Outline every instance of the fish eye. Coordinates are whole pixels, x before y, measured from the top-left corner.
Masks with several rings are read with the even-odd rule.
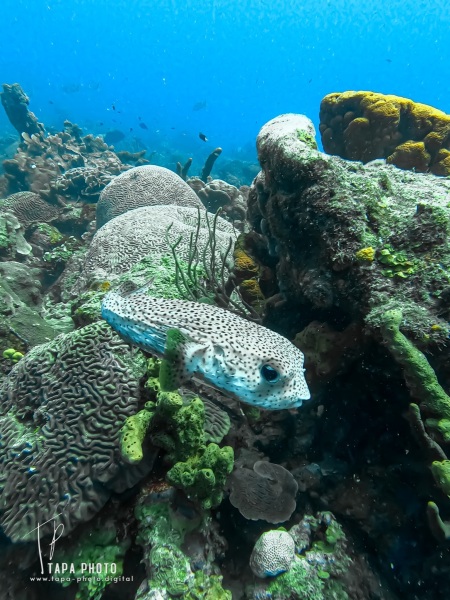
[[[261,370],[261,374],[264,379],[268,382],[273,383],[279,380],[280,376],[279,372],[270,365],[266,364],[262,366]]]

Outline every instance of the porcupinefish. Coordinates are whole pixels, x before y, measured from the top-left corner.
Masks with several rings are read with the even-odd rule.
[[[209,385],[242,402],[270,410],[294,408],[302,405],[302,401],[311,397],[304,375],[304,357],[300,350],[284,337],[258,324],[246,320],[224,309],[211,305],[184,300],[154,298],[138,291],[125,297],[115,292],[110,292],[103,298],[101,315],[123,339],[147,351],[163,358],[160,375],[161,386],[167,391],[175,390],[192,377],[196,377]]]

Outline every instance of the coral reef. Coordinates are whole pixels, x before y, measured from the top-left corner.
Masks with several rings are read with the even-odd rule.
[[[255,461],[252,470],[242,466],[235,469],[229,478],[227,484],[230,489],[230,501],[246,519],[256,520],[260,519],[272,523],[281,523],[286,521],[290,518],[296,507],[296,494],[299,486],[289,471],[280,465],[264,461]]]
[[[133,168],[113,179],[104,189],[97,204],[97,229],[101,227],[112,219],[129,211],[138,208],[159,205],[176,205],[182,207],[197,207],[202,208],[202,204],[186,183],[177,175],[168,169],[152,165],[147,165]]]
[[[39,123],[35,115],[28,109],[29,99],[19,84],[3,84],[3,91],[0,95],[1,101],[10,122],[20,135],[24,132],[30,136],[34,134],[41,134],[45,131],[42,123]]]
[[[429,172],[439,175],[446,176],[450,174],[450,116],[430,106],[414,102],[408,99],[396,96],[364,91],[349,92],[329,94],[322,100],[320,110],[320,129],[324,150],[329,153],[353,160],[359,160],[365,163],[375,159],[382,158],[402,169],[412,169],[419,172]]]
[[[25,229],[33,223],[50,223],[58,218],[61,212],[59,208],[46,202],[37,194],[33,192],[18,192],[0,201],[0,212],[11,212],[17,217],[21,224]]]
[[[67,121],[63,133],[22,132],[19,147],[0,143],[0,151],[9,155],[0,183],[0,209],[0,521],[4,535],[0,542],[0,580],[7,597],[75,597],[85,600],[117,598],[211,600],[231,599],[394,600],[400,596],[430,600],[448,596],[450,509],[449,323],[450,319],[450,184],[448,179],[401,170],[380,160],[364,165],[318,152],[311,121],[300,115],[284,115],[264,125],[256,143],[262,170],[249,189],[238,182],[253,173],[254,164],[220,160],[221,179],[187,178],[190,161],[178,167],[180,177],[160,167],[129,168],[146,162],[141,145],[119,153]],[[176,391],[175,374],[166,368],[178,350],[179,331],[171,331],[162,361],[124,343],[100,318],[100,305],[106,292],[118,292],[121,298],[138,289],[160,300],[155,305],[169,310],[173,298],[200,301],[186,319],[188,325],[204,314],[211,330],[211,310],[221,306],[290,339],[306,357],[306,374],[313,399],[301,410],[266,411],[245,406],[191,377]],[[418,170],[445,165],[445,140],[435,136],[438,120],[417,105],[411,111],[424,116],[420,136],[399,142],[389,155],[399,166],[413,156]],[[247,329],[248,322],[231,318],[221,334],[231,348],[232,381],[252,371],[251,357],[267,351],[273,358],[274,344],[263,342],[271,331]],[[54,560],[76,565],[63,591],[52,581],[29,591],[29,575],[40,572],[35,539],[39,537],[47,561],[54,526],[65,534],[58,542]],[[102,577],[76,583],[82,562],[115,563],[121,573],[134,575],[134,583],[123,587]],[[151,300],[141,292],[124,301],[145,324],[151,322],[136,297]],[[96,232],[96,202],[102,194],[97,217],[106,223]],[[357,130],[357,115],[348,115],[350,132]],[[203,204],[222,213],[214,216],[201,209]],[[290,369],[302,375],[301,360]],[[268,531],[280,522],[288,528]]]
[[[311,414],[303,412],[288,438],[287,464],[312,504],[324,506],[353,523],[381,559],[381,570],[398,594],[421,595],[423,580],[428,582],[427,600],[447,589],[448,558],[443,559],[436,547],[436,539],[445,543],[449,510],[448,428],[447,415],[449,385],[450,253],[448,233],[450,229],[450,181],[431,174],[413,173],[379,161],[363,165],[317,151],[312,124],[300,115],[282,115],[264,125],[256,141],[262,170],[249,190],[248,215],[251,225],[252,252],[260,268],[269,267],[276,276],[276,291],[267,301],[263,322],[294,338],[306,355],[306,373],[315,401]],[[304,455],[302,465],[297,458],[305,451],[318,458],[311,465]],[[269,460],[275,451],[278,463],[283,454],[266,444]],[[396,573],[389,572],[389,563],[396,565]],[[347,590],[349,597],[358,597],[353,590]]]
[[[128,271],[145,257],[151,256],[153,261],[171,254],[170,243],[177,243],[177,256],[184,261],[188,260],[192,245],[191,234],[195,236],[195,246],[201,256],[208,246],[209,230],[204,217],[195,207],[186,207],[167,204],[141,207],[114,218],[97,231],[88,250],[80,278],[77,284],[77,291],[87,290],[95,281],[114,281],[120,275]],[[218,256],[226,251],[230,238],[234,237],[234,227],[219,217],[216,230],[216,251]],[[202,225],[198,230],[199,218]]]
[[[215,162],[222,152],[222,149],[219,147],[212,152],[210,154],[207,158],[201,173],[200,179],[206,183],[210,175]]]
[[[204,205],[209,211],[214,213],[221,208],[221,215],[231,221],[236,227],[238,222],[242,222],[242,228],[246,215],[246,195],[241,190],[225,181],[217,179],[211,180],[204,184],[200,179],[195,178],[191,178],[186,181],[196,192]]]
[[[258,539],[253,549],[250,559],[250,566],[253,573],[259,578],[272,577],[289,570],[295,557],[295,543],[293,538],[287,531],[281,530],[271,530],[261,535]]]
[[[140,360],[105,323],[99,323],[59,337],[55,341],[31,349],[5,379],[0,389],[1,407],[1,459],[2,467],[0,482],[2,497],[0,509],[2,525],[6,534],[14,541],[35,539],[51,532],[54,524],[63,524],[65,536],[77,525],[92,517],[105,503],[113,490],[121,491],[131,486],[150,469],[153,456],[150,451],[138,468],[126,467],[118,455],[119,431],[126,418],[136,411],[139,399],[139,379],[145,371],[145,361]]]
[[[23,229],[20,222],[14,214],[10,212],[0,212],[0,256],[6,257],[14,260],[17,255],[22,256],[26,256],[30,254],[32,249],[23,236]]]
[[[135,512],[139,529],[137,541],[143,548],[148,579],[144,579],[134,600],[149,600],[156,598],[170,599],[180,597],[190,600],[231,600],[231,593],[222,587],[222,578],[214,559],[223,552],[223,542],[215,530],[211,520],[204,519],[187,503],[172,493],[170,488],[157,493],[148,493],[144,490],[137,502]]]
[[[101,138],[88,135],[81,137],[78,128],[67,120],[64,131],[46,136],[42,133],[22,134],[22,141],[13,157],[3,162],[4,174],[0,179],[4,181],[1,186],[7,195],[22,191],[29,191],[39,194],[43,199],[63,205],[69,200],[77,200],[79,195],[92,198],[112,175],[116,175],[130,168],[121,162],[115,153],[111,151]],[[68,170],[86,168],[87,172],[74,171],[68,175],[64,175]]]

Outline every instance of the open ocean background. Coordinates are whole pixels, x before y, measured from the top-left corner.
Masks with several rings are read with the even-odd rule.
[[[0,26],[1,83],[19,83],[30,97],[30,108],[46,126],[60,130],[66,118],[95,134],[118,128],[128,136],[121,147],[137,149],[142,143],[150,152],[169,147],[201,163],[215,146],[224,148],[224,157],[255,160],[255,138],[262,124],[283,112],[305,113],[317,126],[320,101],[327,93],[350,90],[367,90],[404,96],[450,113],[449,83],[450,79],[450,5],[445,1],[396,0],[372,2],[357,0],[273,1],[261,0],[127,0],[2,0]],[[0,111],[0,134],[14,132],[3,111]],[[197,137],[201,130],[209,138],[206,144]]]

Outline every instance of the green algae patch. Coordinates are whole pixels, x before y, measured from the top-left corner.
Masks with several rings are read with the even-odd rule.
[[[78,296],[76,300],[72,305],[72,315],[75,322],[78,326],[84,326],[95,322],[101,318],[101,306],[102,300],[106,292],[100,291],[88,291]]]
[[[221,576],[214,573],[208,574],[203,571],[192,571],[189,560],[182,550],[182,546],[186,535],[192,528],[186,529],[186,523],[180,521],[167,503],[146,504],[144,496],[144,502],[136,506],[135,513],[138,523],[138,532],[137,541],[142,547],[144,551],[144,560],[148,574],[147,587],[156,593],[165,591],[169,593],[171,597],[181,597],[187,600],[232,600],[231,592],[223,589]],[[195,528],[201,524],[202,518],[194,523]]]
[[[399,329],[402,322],[402,312],[399,308],[386,311],[383,315],[381,331],[384,342],[395,359],[403,369],[404,376],[413,398],[419,399],[423,407],[440,419],[450,419],[450,398],[440,385],[434,371],[428,362],[424,354],[413,345]],[[428,424],[434,424],[430,420]]]
[[[58,229],[54,226],[47,223],[40,223],[37,225],[37,229],[48,238],[48,242],[52,245],[55,245],[63,241],[64,237]]]
[[[387,246],[380,250],[377,257],[378,262],[385,267],[381,271],[382,275],[390,278],[395,277],[405,278],[411,275],[415,272],[416,268],[414,261],[409,260],[405,252],[401,251],[395,252],[391,246]]]
[[[150,589],[157,588],[167,590],[168,593],[174,596],[179,596],[183,595],[187,592],[189,585],[189,579],[191,574],[189,562],[187,558],[180,549],[170,543],[152,548],[150,552],[149,559],[153,576],[149,583]]]
[[[435,480],[441,489],[445,494],[450,497],[450,460],[444,460],[442,461],[433,461],[431,468],[432,473]]]
[[[123,558],[131,543],[128,539],[117,543],[116,539],[117,533],[115,526],[111,523],[107,523],[94,529],[89,528],[70,548],[58,550],[58,564],[63,562],[74,566],[74,573],[65,573],[63,577],[71,580],[61,582],[62,587],[67,587],[80,578],[75,600],[101,600],[104,591],[114,577],[120,577],[123,573]],[[92,564],[102,564],[102,571],[89,574],[86,570],[86,566]]]
[[[14,363],[18,362],[24,355],[23,353],[13,348],[9,348],[4,351],[3,350],[2,357],[13,362]]]
[[[316,570],[308,564],[307,560],[297,558],[290,569],[286,572],[278,576],[268,585],[268,591],[272,596],[281,600],[295,599],[324,600],[324,585],[321,579],[317,577]]]
[[[53,264],[51,265],[61,264],[65,264],[73,256],[75,252],[79,250],[80,243],[75,237],[71,236],[62,241],[64,243],[55,242],[55,247],[51,250],[44,253],[43,258],[44,261]]]
[[[192,587],[185,596],[185,600],[232,600],[232,595],[230,591],[226,590],[222,587],[222,576],[218,575],[207,575],[202,571],[196,571],[194,574],[194,582]]]

